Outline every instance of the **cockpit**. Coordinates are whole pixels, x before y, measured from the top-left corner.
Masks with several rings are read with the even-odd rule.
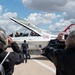
[[[29,22],[27,20],[18,18],[9,18],[12,20],[16,22],[16,24],[18,24],[25,28],[25,29],[22,30],[21,28],[21,31],[15,31],[15,32],[10,34],[9,36],[14,37],[22,37],[35,36],[41,36],[42,35],[41,32],[42,30]]]

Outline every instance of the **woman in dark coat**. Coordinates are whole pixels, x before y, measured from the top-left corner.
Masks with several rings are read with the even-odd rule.
[[[2,61],[8,52],[6,50],[7,46],[10,45],[13,51],[12,53],[11,51],[9,55],[3,64],[4,69],[5,71],[5,75],[12,75],[14,71],[14,65],[17,65],[23,62],[24,60],[23,54],[22,53],[19,47],[15,41],[14,43],[14,41],[11,37],[7,37],[6,33],[4,29],[0,27],[0,63]]]

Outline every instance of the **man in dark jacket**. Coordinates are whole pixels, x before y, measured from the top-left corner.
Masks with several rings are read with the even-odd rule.
[[[52,46],[53,47],[47,47],[45,51],[46,56],[49,60],[53,62],[56,68],[56,75],[75,75],[75,30],[71,32],[66,39],[65,42],[66,47],[63,49],[59,48],[61,49],[56,49]],[[60,33],[57,38],[58,39],[55,39],[59,41],[57,42],[62,41],[62,36],[66,34],[64,34]],[[55,40],[55,42],[56,42],[56,41]]]
[[[5,71],[5,75],[12,75],[14,71],[14,65],[17,65],[21,63],[22,61],[23,63],[24,58],[22,53],[19,47],[16,42],[15,43],[11,37],[7,37],[6,34],[6,33],[4,29],[0,27],[0,63],[2,61],[8,52],[7,53],[6,48],[9,44],[10,45],[13,51],[12,53],[11,51],[9,55],[3,64],[4,69]]]

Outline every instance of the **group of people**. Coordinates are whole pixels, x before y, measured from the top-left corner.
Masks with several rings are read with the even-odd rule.
[[[62,38],[65,34],[64,32],[59,34],[55,40],[55,43],[59,43],[61,41],[65,41],[65,48],[61,49],[63,48],[59,48],[59,49],[53,46],[52,45],[47,47],[45,50],[45,56],[52,62],[53,62],[56,68],[56,75],[75,75],[75,30],[70,33],[69,34],[65,40],[62,39]],[[23,62],[24,60],[24,53],[26,53],[26,50],[24,50],[28,48],[28,43],[27,45],[25,39],[23,44],[22,44],[21,49],[19,47],[17,43],[10,37],[7,37],[6,33],[4,29],[0,27],[0,62],[1,62],[8,52],[7,53],[6,49],[9,44],[13,50],[13,52],[10,52],[9,56],[8,56],[6,61],[4,62],[3,66],[5,71],[5,75],[12,75],[14,71],[14,65],[17,65]],[[23,49],[23,52],[22,51],[22,50],[20,50]],[[26,61],[27,63],[27,60]]]
[[[21,33],[23,32],[20,33],[16,32],[15,37],[19,37],[28,36],[28,33]]]

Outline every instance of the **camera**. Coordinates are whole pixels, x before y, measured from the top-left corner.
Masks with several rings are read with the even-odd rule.
[[[65,47],[65,41],[58,41],[57,39],[54,39],[50,40],[50,41],[48,45],[48,47],[53,47],[57,49],[64,49]]]
[[[68,34],[65,34],[64,37],[65,40],[68,36]]]

